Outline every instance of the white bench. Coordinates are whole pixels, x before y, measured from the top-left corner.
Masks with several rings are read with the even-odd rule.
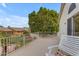
[[[56,53],[58,49],[64,53],[63,55],[67,55],[70,56],[68,55],[74,56],[78,56],[79,54],[79,37],[75,36],[69,36],[63,35],[61,38],[59,45],[52,46],[48,47],[48,52],[45,54],[48,56],[56,55],[54,54]]]

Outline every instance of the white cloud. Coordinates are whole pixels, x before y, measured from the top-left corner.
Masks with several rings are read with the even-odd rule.
[[[10,22],[11,19],[10,18],[6,18],[5,17],[6,21]]]
[[[28,17],[25,17],[12,15],[5,13],[6,12],[1,10],[0,13],[0,25],[5,26],[18,27],[29,27],[28,24]],[[1,11],[2,11],[2,12],[1,13]],[[2,16],[2,14],[3,14],[3,15]]]
[[[2,3],[3,8],[4,7],[6,7],[8,6],[4,3]]]
[[[17,27],[15,26],[20,27],[21,27],[25,26],[23,27],[28,26],[28,18],[26,17],[16,16],[12,15],[7,18],[9,18],[11,23],[9,24],[11,25]]]

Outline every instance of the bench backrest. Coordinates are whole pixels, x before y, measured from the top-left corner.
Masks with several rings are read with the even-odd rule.
[[[79,55],[79,37],[73,36],[62,36],[61,39],[60,43],[58,48],[63,51],[73,56],[78,55]]]

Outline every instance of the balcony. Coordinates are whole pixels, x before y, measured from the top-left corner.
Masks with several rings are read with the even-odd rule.
[[[46,51],[47,53],[47,48],[52,45],[55,45],[59,43],[59,39],[58,41],[57,36],[52,36],[52,35],[48,37],[40,37],[37,35],[36,34],[37,38],[38,39],[31,41],[33,42],[31,42],[27,44],[24,44],[26,45],[22,47],[6,55],[9,56],[45,56]]]

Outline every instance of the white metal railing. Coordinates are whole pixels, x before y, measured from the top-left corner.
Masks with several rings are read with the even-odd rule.
[[[6,55],[20,47],[23,46],[28,42],[29,42],[29,39],[28,41],[24,35],[18,35],[20,36],[16,36],[6,37],[0,38],[0,55]]]

